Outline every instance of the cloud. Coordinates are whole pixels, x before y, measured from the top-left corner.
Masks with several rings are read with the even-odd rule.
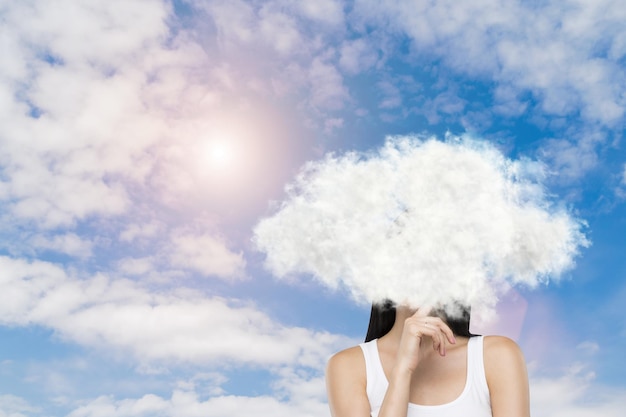
[[[352,101],[340,67],[336,43],[346,38],[347,31],[343,3],[329,0],[321,2],[305,3],[294,1],[273,0],[259,3],[241,1],[223,2],[193,2],[195,12],[206,17],[197,20],[197,27],[215,26],[210,35],[211,45],[207,47],[221,64],[212,66],[226,69],[220,72],[228,81],[230,95],[273,97],[291,106],[295,106],[308,127],[323,127],[327,119],[332,119]],[[349,67],[360,53],[355,51],[343,62]]]
[[[363,38],[352,40],[346,40],[341,46],[340,51],[339,66],[348,74],[357,74],[367,71],[375,65],[379,59],[377,51]]]
[[[193,290],[150,291],[135,282],[120,278],[113,279],[101,274],[85,279],[74,278],[59,266],[39,261],[32,262],[0,256],[0,268],[3,272],[0,282],[0,324],[11,326],[39,325],[52,329],[58,336],[68,341],[90,347],[128,354],[138,363],[148,365],[154,364],[166,366],[177,363],[222,365],[228,363],[274,366],[290,364],[313,367],[322,365],[329,355],[348,342],[343,337],[296,327],[286,327],[276,322],[254,307],[237,301],[205,296]]]
[[[277,416],[313,416],[328,415],[329,411],[326,399],[323,377],[318,373],[304,373],[292,368],[284,368],[273,385],[275,392],[271,395],[251,396],[222,394],[206,396],[206,389],[212,390],[210,377],[208,386],[201,386],[198,380],[180,381],[169,396],[148,393],[140,397],[117,399],[112,396],[101,396],[91,400],[81,401],[82,404],[69,413],[67,417],[93,417],[103,415],[114,415],[122,417],[165,416],[179,417],[204,416],[242,416],[254,414]],[[625,393],[623,388],[609,387],[595,382],[595,376],[583,364],[574,364],[561,375],[539,376],[532,373],[530,381],[532,415],[540,417],[590,417],[600,415],[611,417],[621,416],[623,412]],[[213,384],[219,384],[219,380],[213,380]]]
[[[573,364],[562,376],[550,377],[531,376],[530,382],[531,396],[531,410],[533,416],[542,417],[563,417],[567,416],[580,417],[591,417],[600,415],[610,417],[616,417],[621,416],[626,405],[626,393],[623,388],[606,386],[594,383],[595,377],[594,373],[581,364]]]
[[[118,239],[122,242],[129,242],[133,243],[140,239],[150,239],[158,235],[158,233],[162,230],[163,226],[156,222],[152,221],[147,223],[126,223],[124,226],[124,230],[120,231]]]
[[[110,396],[103,396],[87,402],[70,413],[68,417],[93,417],[103,415],[114,415],[122,417],[155,416],[189,417],[194,416],[204,416],[211,417],[256,415],[281,417],[285,416],[315,416],[328,415],[329,411],[325,399],[324,378],[318,373],[310,375],[290,369],[281,374],[276,383],[278,395],[241,396],[224,394],[206,397],[198,385],[193,381],[180,382],[169,398],[152,394],[147,394],[139,398],[130,398],[118,400]]]
[[[74,233],[66,233],[52,236],[38,235],[33,238],[30,243],[39,250],[48,250],[80,258],[89,258],[92,254],[93,242],[80,237]]]
[[[328,25],[339,26],[344,23],[344,5],[342,1],[336,0],[322,0],[314,2],[306,2],[292,1],[290,6],[297,8],[301,15],[318,22],[322,22]]]
[[[435,86],[441,83],[464,86],[457,99],[430,93],[413,112],[425,116],[430,124],[442,124],[444,128],[459,122],[471,131],[483,132],[492,127],[491,119],[495,117],[503,121],[529,116],[528,123],[557,132],[558,136],[541,149],[563,185],[569,185],[596,168],[600,154],[613,151],[607,141],[614,131],[620,131],[626,115],[626,76],[622,68],[626,49],[626,28],[622,23],[626,15],[619,0],[583,1],[555,1],[531,2],[493,0],[461,3],[449,0],[434,2],[419,1],[411,3],[387,1],[357,0],[347,16],[354,37],[366,43],[368,51],[380,51],[379,68],[392,67],[397,73],[411,71],[414,78],[432,79]],[[481,99],[487,106],[477,120],[470,114],[459,114],[463,110],[473,112],[476,101],[476,85],[490,92]],[[347,74],[367,74],[369,67],[355,65],[348,58],[356,55],[347,53],[344,67]],[[412,96],[401,89],[404,103],[409,103]],[[381,114],[382,121],[398,120],[386,114]],[[403,57],[403,64],[398,65],[398,57]]]
[[[118,268],[121,274],[127,276],[131,276],[140,275],[138,276],[146,275],[156,270],[157,270],[157,263],[155,257],[151,257],[135,258],[127,257],[118,261]]]
[[[204,275],[212,275],[226,279],[242,278],[244,275],[244,271],[246,263],[242,253],[235,253],[228,249],[224,243],[217,238],[208,234],[175,233],[172,237],[171,246],[168,251],[171,266],[187,269],[194,270]]]
[[[504,106],[513,97],[530,92],[537,101],[542,113],[560,116],[579,114],[586,121],[614,127],[623,119],[626,106],[623,97],[626,86],[626,78],[620,68],[620,61],[626,53],[625,41],[626,29],[622,23],[625,15],[619,0],[607,0],[595,2],[555,2],[529,3],[492,0],[485,2],[469,2],[441,1],[434,3],[421,2],[408,4],[389,1],[360,0],[355,3],[353,17],[361,19],[364,27],[376,27],[391,34],[403,33],[408,36],[418,57],[433,57],[460,74],[493,80],[499,92],[504,87],[508,92],[506,96],[496,95],[496,100],[505,99]]]
[[[625,198],[626,196],[626,164],[624,164],[622,171],[619,175],[619,180],[618,178],[619,183],[616,189],[616,195],[621,198]]]
[[[333,64],[326,62],[322,59],[316,58],[312,63],[311,67],[308,74],[311,86],[310,95],[310,102],[314,109],[322,109],[339,110],[349,98],[349,94],[347,89],[343,84],[343,78],[340,73]]]
[[[24,417],[29,416],[35,414],[40,414],[41,410],[37,407],[32,406],[23,398],[12,395],[3,394],[5,395],[0,395],[0,417]]]
[[[231,281],[246,278],[246,261],[242,252],[232,248],[225,236],[218,231],[216,226],[209,221],[197,221],[192,224],[190,220],[187,225],[178,227],[168,226],[154,222],[144,224],[134,223],[129,225],[117,235],[121,245],[128,245],[129,250],[125,256],[116,262],[118,270],[123,275],[148,277],[155,282],[165,282],[175,276],[203,276]]]
[[[6,54],[3,61],[11,63],[0,69],[0,121],[2,126],[0,159],[3,173],[0,195],[10,216],[4,223],[32,223],[44,229],[71,226],[94,215],[115,216],[127,211],[132,199],[125,182],[143,181],[149,173],[152,164],[145,152],[156,144],[169,130],[164,121],[168,103],[160,101],[161,91],[178,98],[175,89],[184,89],[185,85],[176,85],[172,72],[184,73],[202,60],[193,56],[194,46],[182,38],[171,37],[166,21],[171,12],[166,2],[97,2],[90,6],[69,1],[55,2],[36,1],[11,4],[4,12]]]
[[[227,396],[213,397],[203,401],[195,392],[178,390],[173,392],[170,398],[165,398],[152,394],[148,394],[138,399],[115,400],[109,397],[101,397],[71,412],[67,417],[94,417],[104,415],[113,415],[121,417],[167,416],[176,417],[197,417],[202,416],[211,417],[258,415],[281,417],[297,416],[310,417],[328,414],[328,408],[325,403],[316,401],[309,401],[305,403],[297,403],[283,402],[271,396],[258,396],[254,397],[238,396]]]
[[[597,152],[605,140],[605,136],[602,132],[586,131],[574,133],[571,139],[550,139],[546,141],[539,150],[539,154],[544,161],[548,162],[555,171],[555,179],[560,182],[566,183],[580,179],[591,170],[597,166],[599,159]]]
[[[540,183],[542,167],[528,160],[510,161],[487,143],[451,137],[447,142],[405,137],[391,139],[376,153],[333,156],[309,164],[288,189],[288,197],[275,214],[259,222],[255,230],[255,240],[259,249],[267,255],[266,265],[278,278],[294,274],[311,274],[331,288],[346,287],[358,301],[375,302],[386,298],[416,306],[439,304],[450,305],[458,301],[487,312],[494,307],[499,294],[510,285],[534,286],[555,277],[572,266],[579,247],[588,244],[581,230],[581,223],[558,205],[551,204]]]

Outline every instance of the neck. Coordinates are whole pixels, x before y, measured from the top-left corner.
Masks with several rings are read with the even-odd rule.
[[[403,306],[397,306],[396,309],[396,316],[394,324],[392,328],[388,333],[389,339],[393,340],[399,343],[402,335],[405,320],[415,313],[416,310]]]

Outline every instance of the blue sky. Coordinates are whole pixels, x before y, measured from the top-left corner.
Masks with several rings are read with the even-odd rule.
[[[622,306],[626,299],[626,164],[623,138],[626,109],[626,8],[620,0],[514,1],[319,1],[95,0],[0,1],[2,57],[0,82],[0,416],[145,416],[328,415],[323,379],[324,364],[331,353],[359,342],[365,334],[369,308],[304,276],[286,283],[271,276],[251,242],[253,226],[273,212],[302,165],[329,152],[372,151],[383,145],[386,135],[471,135],[494,144],[507,157],[542,161],[548,174],[543,182],[551,194],[586,222],[590,247],[582,250],[574,268],[548,285],[517,289],[500,300],[497,321],[478,330],[510,335],[522,346],[529,365],[533,416],[619,416],[626,405],[626,323]]]

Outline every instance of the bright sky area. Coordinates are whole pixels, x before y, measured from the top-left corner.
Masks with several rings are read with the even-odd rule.
[[[328,416],[323,375],[325,362],[332,353],[360,342],[365,335],[370,305],[355,301],[343,286],[334,291],[306,273],[279,280],[269,272],[252,240],[255,224],[274,213],[303,165],[328,153],[375,152],[389,135],[464,136],[490,143],[509,159],[537,161],[543,168],[542,182],[550,199],[587,224],[582,228],[591,245],[580,250],[574,268],[533,288],[521,285],[499,299],[496,321],[472,324],[475,331],[504,334],[516,340],[524,350],[530,373],[533,417],[621,415],[626,407],[626,319],[626,155],[623,135],[626,110],[626,4],[621,0],[470,1],[298,0],[89,0],[0,1],[0,376],[0,416],[204,416]]]

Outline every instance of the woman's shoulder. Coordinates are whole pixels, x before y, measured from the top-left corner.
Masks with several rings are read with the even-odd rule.
[[[487,380],[490,386],[509,377],[515,377],[519,375],[526,375],[526,370],[525,359],[521,349],[516,342],[509,338],[504,336],[485,336],[483,339],[483,350],[484,364]]]
[[[365,360],[360,346],[354,346],[334,354],[328,361],[326,372],[326,384],[329,403],[332,415],[369,415],[370,411],[370,406],[366,391],[367,384],[366,379]]]
[[[505,336],[483,336],[483,347],[485,359],[494,362],[509,361],[507,360],[518,359],[523,356],[521,349],[515,341]]]
[[[357,345],[338,352],[331,356],[329,360],[328,360],[326,372],[328,376],[336,376],[343,379],[346,377],[365,380],[366,375],[365,366],[365,359],[361,347]]]
[[[484,338],[484,364],[493,415],[504,415],[529,416],[529,391],[528,376],[524,357],[520,348],[516,342],[506,337],[498,336],[489,336]]]
[[[357,345],[343,350],[336,353],[332,355],[328,361],[328,367],[338,368],[340,369],[346,367],[352,369],[356,367],[363,366],[364,368],[364,358],[363,353],[361,347]]]

